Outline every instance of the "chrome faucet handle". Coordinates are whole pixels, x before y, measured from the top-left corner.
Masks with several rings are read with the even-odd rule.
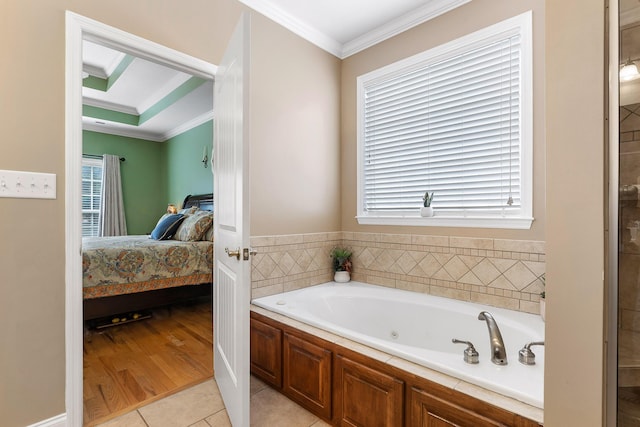
[[[463,358],[464,362],[471,364],[475,364],[479,363],[479,354],[472,343],[468,341],[459,340],[454,338],[451,342],[458,344],[466,344],[467,346],[463,353]]]
[[[537,345],[544,345],[544,341],[539,341],[537,342],[531,342],[526,344],[519,352],[519,362],[528,365],[535,365],[535,355],[530,347]]]

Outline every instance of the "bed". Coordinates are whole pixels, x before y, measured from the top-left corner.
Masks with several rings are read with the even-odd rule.
[[[212,229],[199,238],[204,240],[187,241],[175,240],[154,240],[149,236],[83,237],[83,294],[84,320],[90,320],[113,316],[117,314],[139,311],[211,295],[213,263],[213,246]],[[203,211],[213,211],[213,194],[186,196],[181,213],[189,215],[194,214],[204,216]]]

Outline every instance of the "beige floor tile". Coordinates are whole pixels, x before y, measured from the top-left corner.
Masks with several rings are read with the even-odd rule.
[[[250,381],[250,396],[252,396],[257,393],[268,387],[268,385],[261,380],[256,377],[252,375],[251,374]]]
[[[215,414],[205,419],[209,426],[214,427],[232,427],[231,423],[227,414],[226,410],[221,410]]]
[[[319,419],[318,421],[311,425],[311,427],[331,427],[331,424],[329,424],[324,421]]]
[[[146,427],[145,422],[137,411],[133,411],[104,423],[97,426],[98,427]]]
[[[203,383],[161,400],[148,405],[139,409],[140,414],[141,414],[149,427],[184,427],[189,426],[214,414],[224,408],[223,402],[217,386],[212,379]]]
[[[205,420],[201,420],[194,424],[188,427],[210,427],[210,426]]]
[[[258,427],[268,427],[272,426],[285,427],[309,427],[318,420],[318,418],[271,388],[266,388],[251,397],[251,426]]]

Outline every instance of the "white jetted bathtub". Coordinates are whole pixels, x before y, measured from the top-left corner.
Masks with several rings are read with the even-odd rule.
[[[253,304],[433,369],[543,409],[544,346],[531,347],[536,356],[536,365],[523,365],[518,360],[518,352],[527,343],[544,340],[544,324],[539,316],[462,301],[354,282],[343,284],[332,282],[324,284],[253,300]],[[486,322],[477,318],[480,311],[488,311],[494,318],[501,332],[507,353],[508,364],[500,366],[491,362],[489,331]],[[469,364],[462,361],[465,345],[452,343],[453,338],[472,342],[479,353],[479,364]]]

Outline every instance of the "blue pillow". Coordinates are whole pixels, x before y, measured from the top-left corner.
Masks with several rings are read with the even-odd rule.
[[[171,239],[177,230],[179,226],[185,217],[183,214],[170,214],[161,219],[152,232],[150,238],[157,240],[166,240]]]

